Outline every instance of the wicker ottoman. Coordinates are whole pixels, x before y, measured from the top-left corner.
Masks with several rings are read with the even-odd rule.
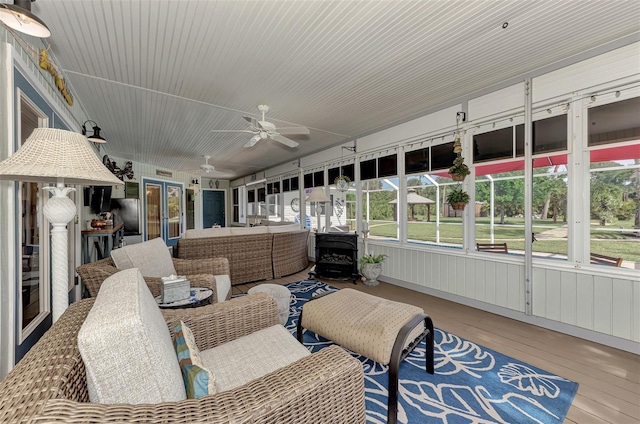
[[[400,364],[419,343],[426,338],[426,372],[434,374],[433,337],[433,324],[431,318],[420,308],[406,304],[387,300],[351,289],[342,289],[313,299],[304,305],[299,318],[297,333],[298,340],[302,343],[303,327],[336,343],[382,364],[389,365],[389,382],[388,423],[395,423],[397,414],[398,371]]]
[[[289,308],[290,306],[291,292],[284,286],[276,284],[271,284],[267,283],[258,285],[251,288],[247,291],[248,294],[259,293],[266,293],[272,296],[275,300],[278,306],[279,320],[282,325],[286,325],[290,312]]]

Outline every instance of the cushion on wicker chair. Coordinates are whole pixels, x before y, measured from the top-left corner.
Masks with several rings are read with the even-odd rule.
[[[215,384],[218,392],[231,390],[288,365],[310,354],[308,350],[293,337],[290,332],[281,325],[275,325],[239,338],[227,343],[200,352],[201,359],[206,367],[215,371],[216,377]]]
[[[116,267],[121,270],[133,268],[138,268],[143,275],[149,277],[165,277],[176,274],[176,272],[171,255],[165,243],[162,238],[156,238],[145,242],[131,245],[111,251],[111,257]]]
[[[138,269],[133,268],[119,272],[107,278],[102,285],[92,308],[79,331],[77,339],[78,348],[85,366],[90,402],[99,403],[153,404],[170,401],[178,401],[187,398],[180,369],[167,325],[157,304]]]
[[[215,375],[203,365],[193,334],[183,321],[181,321],[174,329],[174,343],[180,367],[183,375],[187,398],[193,399],[216,393],[215,380]]]

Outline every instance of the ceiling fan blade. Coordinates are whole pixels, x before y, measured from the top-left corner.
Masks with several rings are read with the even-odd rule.
[[[239,132],[246,133],[253,133],[253,131],[247,130],[211,130],[210,132],[226,133],[231,132],[236,132],[241,133]]]
[[[270,136],[270,138],[287,146],[293,148],[297,147],[300,144],[278,134],[275,134]]]
[[[306,127],[278,127],[277,130],[280,134],[295,134],[308,135],[310,134],[310,130]]]
[[[244,146],[245,147],[253,147],[261,138],[259,134],[255,134]]]

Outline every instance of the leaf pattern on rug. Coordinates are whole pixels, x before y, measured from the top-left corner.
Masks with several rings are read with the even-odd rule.
[[[523,364],[509,363],[501,367],[497,374],[502,382],[512,385],[520,390],[529,392],[536,396],[545,396],[551,398],[557,398],[560,392],[560,388],[552,380],[569,381],[561,377],[550,374],[541,374]]]

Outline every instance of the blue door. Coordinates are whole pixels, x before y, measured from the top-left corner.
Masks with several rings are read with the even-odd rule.
[[[143,179],[144,201],[144,215],[143,236],[145,240],[150,240],[155,238],[162,237],[168,247],[176,245],[181,235],[183,226],[184,207],[183,196],[183,184],[157,180]]]
[[[222,227],[226,227],[225,212],[225,191],[221,190],[203,190],[203,228],[210,228],[215,225],[218,225]]]

